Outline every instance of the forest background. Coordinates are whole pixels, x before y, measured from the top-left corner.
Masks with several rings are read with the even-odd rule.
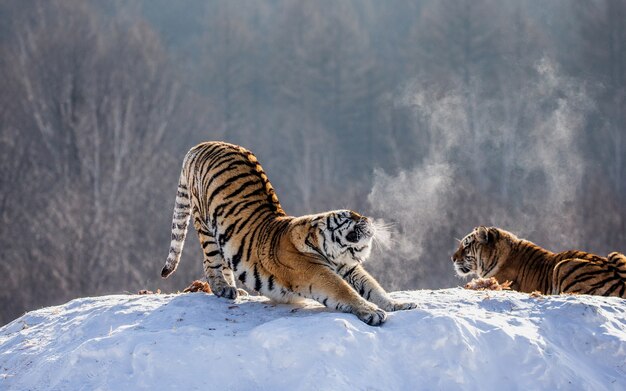
[[[379,246],[366,266],[388,290],[450,287],[460,284],[449,259],[459,240],[476,225],[497,225],[553,250],[577,248],[602,254],[626,250],[626,1],[376,0],[301,1],[153,0],[110,1],[82,0],[4,0],[0,4],[0,325],[29,310],[79,297],[153,289],[176,291],[202,276],[201,251],[191,227],[180,269],[165,282],[158,275],[169,248],[171,216],[182,157],[190,147],[205,140],[225,140],[252,149],[263,165],[287,214],[298,215],[342,208],[354,209],[390,224],[390,246]]]

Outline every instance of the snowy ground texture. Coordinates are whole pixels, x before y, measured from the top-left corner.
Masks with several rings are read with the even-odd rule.
[[[626,390],[626,300],[586,296],[533,297],[515,292],[477,292],[458,288],[433,291],[395,292],[393,297],[420,302],[420,309],[391,313],[383,327],[369,327],[350,314],[331,312],[312,302],[298,306],[272,304],[262,297],[243,298],[233,302],[203,293],[136,296],[123,295],[78,299],[61,306],[46,308],[28,313],[0,329],[0,390],[454,390],[549,389]]]

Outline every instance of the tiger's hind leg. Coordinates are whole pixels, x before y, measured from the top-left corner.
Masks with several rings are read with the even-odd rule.
[[[609,264],[614,276],[615,280],[617,280],[611,288],[607,291],[607,295],[617,296],[622,298],[626,298],[626,255],[618,252],[612,252],[607,257]]]
[[[624,297],[626,293],[626,280],[623,273],[620,273],[619,262],[610,254],[608,258],[610,262],[593,262],[581,259],[567,259],[562,261],[555,266],[553,282],[553,293],[573,293],[606,296],[613,296]]]
[[[586,281],[591,277],[585,276],[584,280],[580,277],[586,273],[584,272],[588,269],[589,261],[575,258],[561,260],[553,269],[552,292],[550,293],[558,295],[563,293],[578,294],[589,294]]]
[[[229,265],[223,265],[222,269],[222,273],[225,279],[230,286],[235,287],[237,286],[236,283],[233,270],[232,269]],[[237,288],[238,295],[246,296],[250,296],[246,290],[239,288]]]
[[[217,296],[232,299],[237,298],[238,293],[231,270],[225,262],[223,258],[218,244],[213,235],[207,230],[200,217],[194,215],[194,225],[198,235],[201,244],[204,257],[203,264],[205,275],[213,293]]]

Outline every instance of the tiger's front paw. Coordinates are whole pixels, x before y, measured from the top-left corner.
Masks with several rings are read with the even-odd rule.
[[[236,299],[238,296],[238,292],[237,288],[226,285],[218,287],[213,291],[216,296],[221,297],[228,299]]]
[[[376,309],[371,309],[360,311],[356,314],[359,319],[367,324],[371,326],[380,326],[386,321],[387,315],[385,311],[379,308],[374,308]]]
[[[409,310],[414,309],[418,307],[416,303],[411,302],[407,302],[391,301],[385,308],[386,311],[390,311]]]

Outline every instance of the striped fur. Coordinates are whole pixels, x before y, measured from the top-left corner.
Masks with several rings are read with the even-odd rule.
[[[613,252],[605,259],[594,262],[575,258],[563,260],[556,265],[554,271],[553,288],[553,292],[560,293],[560,292],[609,296],[615,296],[626,298],[626,256],[620,253]]]
[[[368,324],[379,325],[386,320],[386,311],[415,308],[415,304],[392,301],[376,280],[363,269],[361,263],[369,256],[374,230],[371,220],[347,209],[299,217],[287,216],[280,205],[274,190],[255,156],[249,151],[239,146],[221,142],[207,142],[192,148],[185,157],[179,182],[172,224],[172,239],[169,254],[162,272],[164,278],[174,272],[179,262],[189,221],[192,216],[204,253],[204,271],[213,292],[218,296],[233,299],[237,297],[236,281],[276,301],[291,302],[307,298],[316,300],[333,309],[352,313]]]
[[[526,240],[520,239],[511,233],[495,227],[477,227],[459,243],[459,247],[452,257],[457,274],[461,276],[476,275],[483,278],[495,277],[499,282],[512,281],[511,288],[524,292],[538,291],[544,294],[577,293],[610,296],[626,297],[626,256],[616,252],[609,254],[608,258],[580,251],[569,251],[554,253],[544,249]]]

